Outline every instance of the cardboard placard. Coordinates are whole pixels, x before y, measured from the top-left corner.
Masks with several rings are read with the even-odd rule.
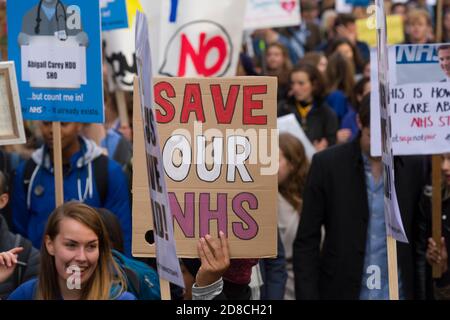
[[[201,79],[187,78],[159,78],[154,81],[154,90],[157,119],[171,210],[174,217],[174,230],[178,257],[197,257],[196,247],[199,237],[209,233],[215,237],[221,230],[228,235],[231,258],[252,258],[277,256],[277,208],[278,134],[276,128],[276,79],[268,77],[235,77],[226,79],[216,78]],[[146,176],[141,173],[145,164],[142,119],[138,119],[140,111],[134,111],[133,207],[133,255],[138,256],[154,256],[154,248],[145,241],[145,234],[153,228]],[[206,140],[206,152],[203,136]]]

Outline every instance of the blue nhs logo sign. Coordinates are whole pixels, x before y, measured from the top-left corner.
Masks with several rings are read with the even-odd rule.
[[[396,64],[437,64],[438,62],[437,46],[433,44],[428,45],[406,45],[396,46]]]

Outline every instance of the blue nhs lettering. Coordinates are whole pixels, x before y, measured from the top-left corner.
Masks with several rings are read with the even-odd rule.
[[[396,64],[420,64],[431,63],[433,64],[438,63],[437,48],[435,45],[404,45],[396,47]]]

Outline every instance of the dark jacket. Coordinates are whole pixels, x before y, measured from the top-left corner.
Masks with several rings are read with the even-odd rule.
[[[338,121],[335,112],[330,108],[326,102],[315,102],[311,110],[307,116],[306,123],[303,123],[301,116],[298,111],[297,107],[293,98],[280,102],[278,106],[278,117],[293,113],[296,117],[300,125],[309,139],[312,143],[316,140],[321,140],[322,138],[326,138],[329,146],[336,144],[336,133],[338,129]]]
[[[19,241],[18,245],[29,248],[28,252],[23,252],[19,254],[18,260],[27,263],[26,267],[17,265],[15,271],[12,276],[2,283],[0,283],[0,299],[6,299],[18,286],[34,277],[38,276],[39,264],[39,251],[33,248],[30,241],[22,237],[18,238],[19,237],[10,232],[4,218],[0,214],[0,252],[8,251],[17,246],[17,242],[19,238]],[[28,243],[27,246],[23,244]]]
[[[419,257],[417,264],[417,268],[420,276],[420,293],[422,298],[433,299],[433,282],[432,278],[431,267],[426,260],[426,252],[428,244],[428,238],[432,236],[432,191],[431,186],[427,186],[424,190],[420,203],[420,216],[417,224],[418,230],[418,234],[417,253]],[[444,193],[442,196],[442,237],[445,238],[447,250],[450,256],[450,196]],[[442,287],[450,285],[450,271],[442,274],[441,278],[435,280],[436,287]]]
[[[363,273],[369,213],[364,166],[358,137],[354,141],[328,149],[314,156],[305,187],[302,217],[294,244],[294,266],[296,299],[359,299]],[[415,258],[413,226],[418,215],[418,204],[424,180],[420,178],[424,168],[420,157],[396,157],[394,162],[395,166],[395,178],[398,201],[406,234],[411,244],[397,243],[397,255],[406,299],[414,299],[416,290]],[[325,226],[325,239],[320,253],[321,225]]]

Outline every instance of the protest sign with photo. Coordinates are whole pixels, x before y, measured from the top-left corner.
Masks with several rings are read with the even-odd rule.
[[[98,0],[88,1],[78,0],[46,1],[45,8],[43,2],[38,0],[25,0],[21,1],[7,1],[7,12],[8,16],[17,18],[8,20],[8,54],[15,62],[24,118],[30,120],[97,122],[103,122],[104,117],[103,112],[102,69],[100,30],[100,6]]]
[[[236,77],[232,78],[156,78],[154,85],[156,115],[171,209],[174,220],[174,228],[178,257],[197,257],[196,247],[199,237],[209,234],[216,237],[221,230],[228,236],[232,258],[277,256],[277,181],[278,159],[278,134],[276,128],[276,78],[260,77]],[[148,218],[149,202],[145,197],[149,183],[135,173],[133,183],[133,213],[134,229],[133,253],[138,256],[148,256],[154,254],[154,246],[149,245],[146,236],[147,232],[153,228]],[[134,167],[146,162],[143,156],[143,135],[134,134]],[[134,118],[134,128],[142,127],[142,120]]]
[[[208,0],[180,0],[178,1],[162,1],[160,8],[159,25],[152,25],[155,29],[150,28],[150,33],[158,33],[158,45],[154,47],[160,51],[156,55],[158,62],[156,72],[160,75],[174,77],[194,77],[198,76],[211,77],[234,76],[236,72],[242,41],[244,19],[246,8],[246,1],[225,0],[212,2]],[[153,6],[157,7],[157,0]],[[144,6],[144,11],[146,11],[147,6]]]
[[[301,23],[300,6],[299,0],[247,0],[247,6],[245,20],[244,29],[257,29],[292,26],[297,26]]]
[[[392,143],[394,155],[437,154],[450,152],[450,86],[448,80],[450,76],[450,44],[427,44],[425,45],[401,45],[389,47],[390,71],[390,99],[392,111]],[[371,140],[371,152],[373,156],[381,155],[380,127],[375,120],[380,114],[379,108],[375,107],[371,111]],[[372,82],[376,83],[378,76],[374,71],[377,66],[373,51],[371,57]],[[372,86],[371,96],[372,106],[379,106],[378,91]]]
[[[128,28],[128,20],[127,13],[126,0],[100,0],[101,10],[102,31],[115,30],[115,29]]]

